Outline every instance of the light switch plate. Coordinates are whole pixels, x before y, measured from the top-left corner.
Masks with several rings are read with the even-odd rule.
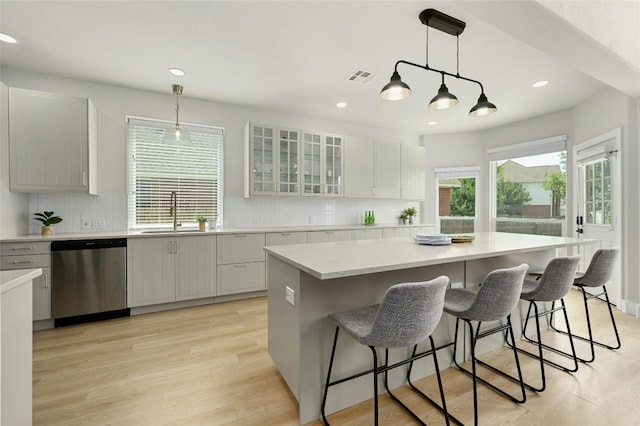
[[[288,301],[291,305],[295,306],[295,291],[291,288],[288,286],[286,286],[286,292],[285,296],[287,303]]]

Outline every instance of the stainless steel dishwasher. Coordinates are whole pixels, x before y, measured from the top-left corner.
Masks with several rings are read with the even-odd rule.
[[[56,326],[124,316],[128,316],[126,282],[126,238],[114,239],[86,240],[54,241],[51,244],[52,268],[52,315]]]

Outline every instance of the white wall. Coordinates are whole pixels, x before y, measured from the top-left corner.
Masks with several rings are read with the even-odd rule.
[[[573,143],[576,144],[592,138],[618,127],[622,127],[622,146],[619,155],[622,160],[622,180],[621,184],[622,196],[622,237],[623,277],[624,284],[622,291],[623,299],[635,303],[640,302],[640,270],[638,264],[640,257],[640,245],[639,241],[640,229],[640,175],[638,164],[640,164],[640,154],[638,132],[639,128],[638,111],[638,100],[629,97],[612,88],[606,88],[576,107],[573,112],[573,116],[575,137]]]
[[[394,222],[401,210],[410,204],[401,201],[340,199],[336,200],[260,198],[243,199],[243,141],[245,124],[250,121],[373,139],[380,139],[416,145],[420,143],[420,135],[344,122],[327,120],[281,112],[200,100],[189,97],[189,87],[185,83],[185,94],[180,99],[180,117],[185,122],[219,126],[225,128],[225,178],[224,221],[226,226],[243,227],[320,224],[352,224],[357,222],[362,211],[375,209],[377,222]],[[29,209],[19,208],[21,216],[46,209],[54,210],[66,220],[56,226],[56,232],[80,232],[80,217],[105,217],[107,230],[126,230],[126,126],[125,119],[127,115],[169,120],[174,120],[175,96],[170,93],[170,81],[165,94],[9,69],[2,69],[2,80],[6,85],[90,98],[99,110],[99,197],[69,194],[29,195]],[[37,222],[29,221],[29,233],[38,233]],[[3,186],[8,181],[3,176]]]

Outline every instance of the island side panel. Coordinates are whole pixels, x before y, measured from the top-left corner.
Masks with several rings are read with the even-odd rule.
[[[300,333],[299,313],[300,309],[300,270],[268,254],[267,259],[268,306],[268,350],[271,357],[290,389],[295,398],[299,400]],[[286,301],[286,286],[294,291],[294,306]]]
[[[335,327],[326,317],[331,313],[349,310],[380,302],[388,288],[396,283],[429,280],[445,274],[453,281],[462,281],[464,268],[460,263],[446,264],[325,280],[318,279],[304,272],[300,273],[300,367],[299,412],[301,425],[320,418],[321,399],[329,362]],[[370,349],[361,345],[344,333],[340,333],[332,378],[337,379],[371,368],[372,357]],[[373,397],[372,376],[366,376],[332,387],[327,400],[327,414],[358,403]],[[444,315],[433,335],[437,345],[452,341],[453,321]],[[432,360],[428,358],[416,364],[412,378],[419,378],[433,373]],[[405,383],[406,368],[399,368],[390,373],[390,387],[395,388]],[[438,352],[441,369],[451,365],[451,352],[448,348]],[[391,351],[390,361],[404,359],[409,354],[405,349]],[[379,389],[384,389],[380,378]]]

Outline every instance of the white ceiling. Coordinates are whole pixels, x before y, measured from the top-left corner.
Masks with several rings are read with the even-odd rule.
[[[481,13],[480,4],[501,2],[375,1],[85,1],[21,1],[1,0],[0,5],[0,31],[11,34],[20,41],[14,45],[2,44],[0,54],[2,66],[107,83],[170,94],[172,83],[183,84],[184,96],[214,101],[273,109],[408,131],[422,134],[483,129],[571,107],[603,88],[605,84],[580,71],[572,64],[524,43]],[[397,102],[380,101],[379,91],[388,81],[397,59],[425,64],[425,27],[418,21],[418,14],[425,8],[435,8],[466,22],[467,26],[460,38],[460,74],[482,82],[487,96],[499,109],[496,114],[483,118],[468,117],[467,112],[476,103],[479,93],[478,85],[449,78],[447,86],[461,101],[453,110],[433,111],[425,107],[439,87],[439,74],[401,65],[398,71],[414,91],[410,98]],[[429,66],[455,73],[455,38],[439,31],[429,29]],[[348,83],[347,79],[356,69],[372,72],[378,76],[368,84]],[[527,21],[528,16],[515,10],[508,13],[512,26],[519,27],[517,20]],[[187,75],[178,79],[168,74],[169,67],[181,67]],[[532,82],[549,79],[550,85],[540,89],[531,88]],[[348,108],[338,110],[334,105],[339,101],[348,102]],[[545,23],[538,23],[535,30],[545,32]],[[513,2],[541,8],[536,2]],[[553,23],[555,29],[563,27],[562,21]],[[428,121],[437,121],[438,125],[428,126]],[[599,46],[590,40],[587,45]]]

